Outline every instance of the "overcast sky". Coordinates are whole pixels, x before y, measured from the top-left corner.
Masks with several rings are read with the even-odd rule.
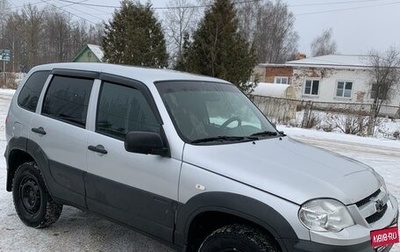
[[[296,17],[295,28],[300,37],[299,46],[299,51],[310,55],[310,45],[312,40],[326,29],[332,28],[334,39],[337,43],[338,47],[338,53],[345,54],[366,54],[372,49],[382,51],[392,46],[400,47],[400,0],[284,0]],[[54,5],[58,8],[69,12],[77,18],[83,18],[91,22],[96,23],[109,20],[111,18],[116,6],[120,5],[120,0],[9,0],[8,3],[12,10],[20,8],[25,4],[29,3],[42,7],[48,4]],[[156,8],[164,7],[167,1],[163,0],[152,0],[153,7],[157,9],[158,17],[162,17],[165,10]],[[105,5],[111,7],[88,7],[82,4],[88,4]],[[142,0],[142,4],[148,1]],[[73,5],[71,2],[77,2]]]

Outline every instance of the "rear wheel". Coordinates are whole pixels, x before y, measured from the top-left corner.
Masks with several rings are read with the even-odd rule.
[[[268,236],[264,234],[260,231],[251,227],[245,225],[237,224],[228,225],[216,230],[204,240],[199,249],[199,252],[229,252],[233,251],[240,252],[278,252],[279,250]]]
[[[61,214],[62,210],[62,205],[55,203],[48,192],[40,172],[37,166],[34,162],[27,162],[18,167],[13,180],[13,198],[16,211],[23,223],[30,227],[39,228],[47,227],[57,221]]]

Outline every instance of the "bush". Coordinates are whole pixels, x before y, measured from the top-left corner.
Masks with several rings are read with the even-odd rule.
[[[396,130],[398,131],[396,131],[393,133],[393,137],[398,140],[400,139],[400,131]]]
[[[321,118],[317,115],[311,112],[307,118],[303,118],[302,127],[308,129],[314,128],[315,127],[319,124],[321,123]]]
[[[346,114],[348,115],[333,115],[332,118],[335,122],[336,123],[336,127],[341,131],[346,134],[349,134],[362,136],[366,136],[368,127],[367,128],[369,117],[360,115]]]

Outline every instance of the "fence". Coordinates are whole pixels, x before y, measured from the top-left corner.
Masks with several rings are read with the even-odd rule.
[[[267,117],[274,123],[289,125],[305,128],[320,128],[326,131],[330,131],[337,129],[349,134],[365,135],[369,135],[373,134],[376,121],[371,119],[371,114],[372,104],[348,103],[336,103],[298,100],[283,98],[256,96],[250,96],[252,100]],[[396,106],[382,105],[379,116],[396,119],[400,118],[400,107]]]
[[[260,96],[251,96],[252,101],[256,104],[261,111],[274,123],[289,124],[295,124],[296,120],[296,113],[298,104],[298,100],[283,98],[270,97]]]

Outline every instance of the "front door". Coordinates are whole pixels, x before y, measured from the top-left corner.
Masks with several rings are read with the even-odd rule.
[[[124,147],[124,138],[128,131],[144,131],[161,132],[161,122],[156,116],[157,111],[152,109],[144,93],[139,88],[142,84],[134,82],[122,85],[117,82],[103,81],[100,86],[95,123],[95,129],[89,133],[87,154],[88,170],[88,175],[86,179],[87,201],[88,208],[93,211],[109,217],[164,239],[171,241],[174,223],[174,214],[176,205],[178,189],[178,181],[181,163],[177,160],[168,157],[131,153],[127,152]]]

